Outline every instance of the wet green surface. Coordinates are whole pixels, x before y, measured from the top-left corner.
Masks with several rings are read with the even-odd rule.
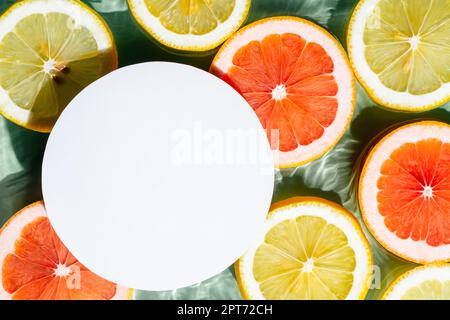
[[[371,140],[390,126],[406,121],[417,119],[437,119],[450,123],[450,103],[433,111],[420,114],[407,114],[388,111],[379,107],[369,98],[362,88],[358,86],[358,97],[355,115],[350,128],[338,145],[330,152],[320,159],[305,167],[277,173],[277,183],[274,196],[274,202],[294,196],[319,196],[343,204],[360,219],[360,214],[357,207],[355,189],[362,156]],[[4,223],[13,213],[30,203],[41,199],[40,180],[40,169],[47,136],[18,127],[0,116],[0,226]],[[121,66],[147,61],[171,61],[189,64],[207,70],[215,52],[204,54],[180,54],[163,49],[148,38],[130,17],[125,0],[91,0],[86,2],[102,14],[114,33],[119,53],[119,61]],[[292,15],[307,18],[320,24],[326,28],[344,44],[346,26],[352,10],[358,0],[254,0],[248,23],[267,16]],[[136,292],[136,299],[241,299],[231,267],[212,279],[191,287],[168,292]],[[368,295],[369,299],[376,298],[393,278],[414,266],[398,259],[389,254],[376,243],[366,231],[372,245],[376,270],[372,289]],[[15,1],[3,0],[0,4],[0,12],[9,7]],[[180,261],[180,267],[186,262]]]

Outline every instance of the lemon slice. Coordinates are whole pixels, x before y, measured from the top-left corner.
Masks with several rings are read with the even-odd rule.
[[[179,50],[188,51],[205,51],[216,48],[243,24],[247,17],[250,8],[251,0],[127,0],[133,16],[143,29],[165,46]]]
[[[293,198],[274,205],[265,224],[265,229],[261,237],[236,264],[236,272],[242,295],[247,299],[285,299],[292,300],[319,299],[363,299],[367,293],[372,271],[372,257],[370,247],[356,219],[343,208],[333,203],[317,198]]]
[[[450,35],[450,0],[434,0],[430,1],[416,0],[362,0],[355,9],[348,28],[348,48],[351,62],[358,78],[373,99],[380,104],[392,109],[410,112],[417,112],[432,109],[450,100],[450,44],[448,40]]]
[[[49,132],[62,111],[75,95],[92,82],[117,67],[117,55],[111,32],[101,17],[80,1],[70,0],[24,0],[10,7],[0,18],[0,111],[2,115],[17,124],[36,131]]]
[[[415,268],[403,274],[392,283],[386,291],[382,298],[385,300],[450,300],[450,264],[437,264],[435,265],[429,265]]]

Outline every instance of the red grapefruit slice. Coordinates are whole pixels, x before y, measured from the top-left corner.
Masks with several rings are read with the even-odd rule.
[[[344,51],[336,39],[322,28],[306,20],[294,17],[275,17],[261,20],[251,24],[244,28],[226,42],[213,61],[210,71],[234,87],[244,97],[254,110],[266,131],[273,150],[277,167],[287,168],[305,164],[320,157],[337,143],[349,125],[355,105],[356,95],[354,78]]]
[[[450,125],[435,121],[423,121],[406,125],[394,130],[382,139],[370,152],[364,165],[359,184],[359,203],[366,224],[373,235],[387,250],[407,260],[419,263],[445,262],[450,260]]]
[[[0,231],[0,264],[2,268],[0,292],[0,300],[102,300],[127,299],[131,297],[131,290],[117,285],[99,277],[87,269],[70,253],[57,236],[50,224],[43,202],[36,202],[15,214]]]

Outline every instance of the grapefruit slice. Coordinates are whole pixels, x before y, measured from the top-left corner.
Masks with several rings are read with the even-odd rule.
[[[359,184],[359,202],[361,211],[367,226],[376,239],[389,251],[409,261],[420,263],[444,262],[450,260],[450,128],[448,124],[435,121],[422,121],[403,126],[392,131],[377,143],[369,153],[363,168]]]
[[[446,264],[434,264],[415,268],[403,274],[394,281],[385,292],[382,298],[384,300],[450,300],[450,265]]]
[[[47,217],[44,205],[42,200],[24,208],[13,216],[0,231],[0,257],[1,275],[0,300],[99,300],[130,299],[132,291],[101,278],[84,267],[65,247],[55,233]]]
[[[277,167],[287,168],[305,164],[320,157],[336,144],[350,123],[356,100],[355,82],[343,49],[336,39],[322,28],[306,20],[294,17],[275,17],[261,20],[251,24],[241,30],[225,43],[213,61],[210,71],[231,85],[240,92],[254,110],[266,131],[273,150]]]
[[[222,43],[243,24],[248,15],[250,7],[251,0],[128,0],[128,5],[133,16],[140,26],[150,35],[164,45],[174,49],[186,51],[207,51],[215,48]]]
[[[348,27],[348,50],[351,62],[358,79],[372,98],[381,105],[396,110],[411,112],[418,112],[432,109],[450,100],[450,48],[448,39],[450,34],[450,0],[431,0],[427,1],[419,0],[361,0],[355,9]]]
[[[12,5],[0,18],[0,113],[8,119],[21,126],[40,132],[49,132],[66,105],[86,86],[117,67],[117,55],[113,37],[107,25],[98,14],[80,1],[70,0],[24,0]]]
[[[345,209],[331,202],[318,198],[306,198],[298,197],[286,200],[273,205],[261,236],[249,250],[236,264],[236,272],[239,286],[244,298],[251,299],[325,300],[364,299],[372,276],[372,256],[370,247],[357,220]]]

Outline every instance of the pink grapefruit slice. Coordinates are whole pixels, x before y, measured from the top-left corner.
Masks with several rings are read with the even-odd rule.
[[[376,239],[389,251],[409,261],[420,263],[445,262],[450,260],[450,125],[435,121],[422,121],[403,126],[392,131],[373,147],[365,162],[359,182],[359,202],[361,211],[367,226]]]
[[[231,85],[246,99],[257,115],[266,131],[273,150],[277,167],[288,168],[305,164],[320,157],[337,143],[347,128],[352,117],[356,99],[356,94],[354,78],[343,48],[333,36],[317,25],[306,20],[294,17],[272,17],[255,22],[242,29],[225,43],[214,59],[210,71]]]
[[[90,271],[77,260],[68,250],[60,240],[51,226],[45,210],[43,202],[36,202],[16,213],[5,225],[0,231],[0,259],[1,273],[0,300],[118,300],[131,298],[131,289],[119,286],[100,277]]]

